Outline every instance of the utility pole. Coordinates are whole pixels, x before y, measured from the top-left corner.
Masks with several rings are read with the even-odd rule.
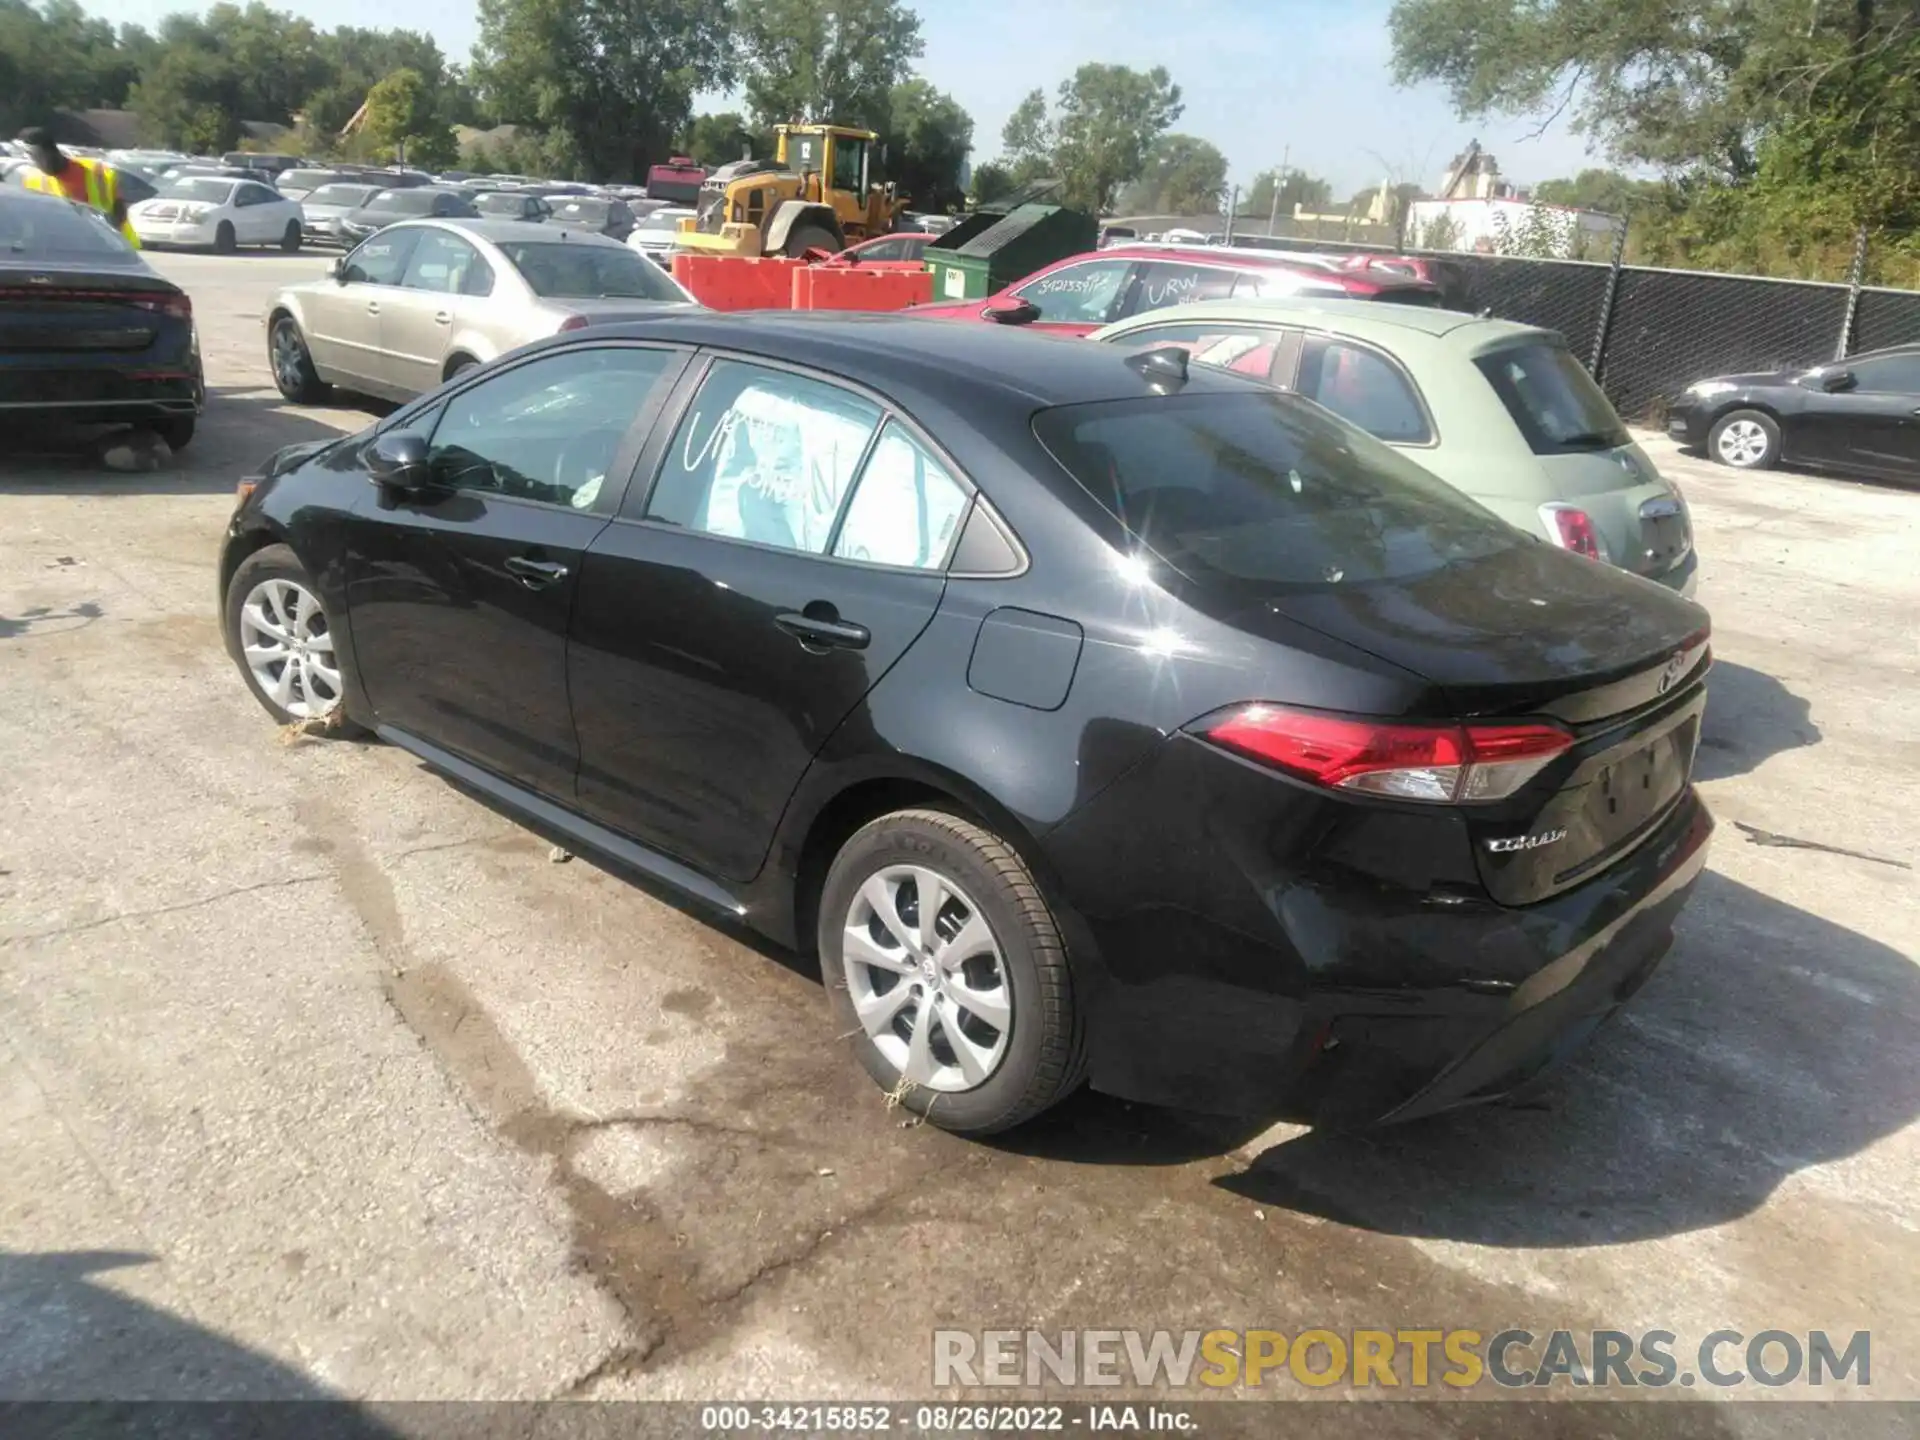
[[[1269,239],[1275,234],[1281,195],[1287,178],[1290,155],[1290,144],[1283,148],[1283,163],[1274,187],[1270,212],[1268,235]]]
[[[1232,187],[1223,240],[1224,244],[1231,245],[1233,241],[1235,220],[1237,215],[1238,201],[1240,190],[1238,184]]]

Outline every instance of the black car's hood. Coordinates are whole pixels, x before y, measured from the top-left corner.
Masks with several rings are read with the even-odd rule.
[[[1373,654],[1440,687],[1461,716],[1550,708],[1563,697],[1592,690],[1670,656],[1708,627],[1706,611],[1661,586],[1540,542],[1529,542],[1474,561],[1446,565],[1414,580],[1327,587],[1276,594],[1260,608]],[[1231,621],[1244,630],[1260,630],[1260,613],[1254,610]]]

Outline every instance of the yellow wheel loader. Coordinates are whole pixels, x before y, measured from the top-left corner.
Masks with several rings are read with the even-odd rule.
[[[872,181],[879,140],[874,132],[826,124],[794,124],[775,127],[776,153],[772,160],[746,159],[717,167],[701,185],[694,217],[681,220],[675,239],[676,248],[701,253],[746,256],[800,256],[813,249],[835,252],[858,240],[891,231],[907,203],[891,186]]]

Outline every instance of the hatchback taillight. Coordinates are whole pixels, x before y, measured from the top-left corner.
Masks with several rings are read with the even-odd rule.
[[[1550,539],[1564,548],[1594,560],[1607,561],[1611,557],[1590,515],[1577,507],[1556,502],[1540,506],[1540,514]]]
[[[1545,723],[1429,725],[1355,719],[1264,704],[1248,704],[1206,719],[1197,729],[1210,741],[1314,784],[1390,798],[1439,803],[1485,803],[1511,796],[1574,743],[1570,733]]]

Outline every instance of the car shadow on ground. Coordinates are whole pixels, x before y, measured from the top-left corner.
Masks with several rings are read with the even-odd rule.
[[[1380,1233],[1502,1247],[1544,1248],[1619,1244],[1694,1231],[1752,1213],[1791,1175],[1853,1155],[1912,1124],[1920,1112],[1920,1075],[1914,1035],[1920,1024],[1920,977],[1906,955],[1724,877],[1709,872],[1680,922],[1677,946],[1655,977],[1571,1065],[1525,1101],[1352,1136],[1313,1131],[1273,1147],[1219,1185],[1250,1198]]]
[[[305,1418],[326,1423],[312,1431],[356,1440],[397,1439],[396,1433],[355,1405],[324,1390],[296,1370],[200,1326],[121,1293],[95,1278],[109,1272],[155,1263],[155,1257],[138,1253],[93,1251],[32,1253],[0,1251],[0,1397],[11,1403],[35,1401],[328,1402],[324,1410]],[[116,1422],[104,1406],[85,1421],[71,1414],[16,1410],[6,1424],[11,1435],[135,1432],[142,1435],[245,1433],[247,1428],[213,1427],[215,1416],[197,1404],[174,1415],[147,1407]]]
[[[156,468],[123,473],[110,469],[101,459],[106,449],[130,432],[126,426],[75,426],[50,423],[30,429],[10,425],[0,437],[0,495],[198,495],[232,492],[240,477],[255,472],[277,450],[287,445],[334,438],[364,428],[372,419],[349,400],[337,407],[295,408],[269,387],[210,387],[196,436],[188,448],[160,462]]]
[[[1695,762],[1695,781],[1713,781],[1749,773],[1776,754],[1819,744],[1823,735],[1811,719],[1811,704],[1771,676],[1748,667],[1716,659],[1708,680],[1708,702]]]

